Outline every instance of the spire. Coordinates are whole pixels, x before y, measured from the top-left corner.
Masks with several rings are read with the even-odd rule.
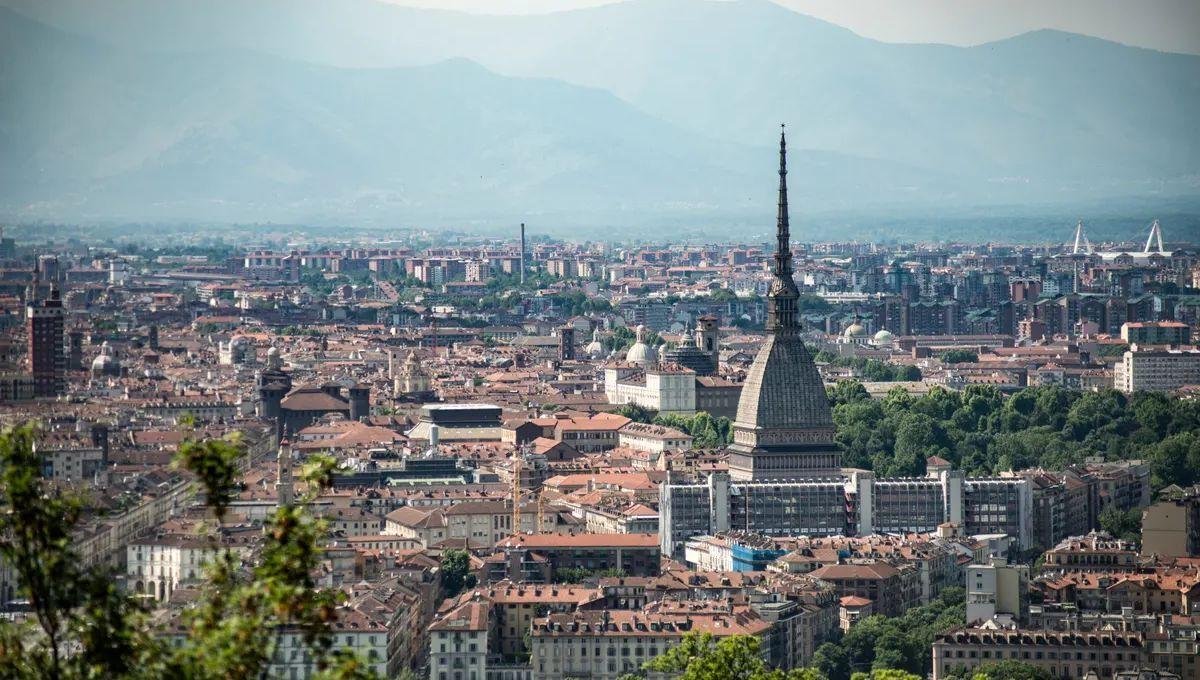
[[[779,157],[780,155],[777,221],[777,251],[775,257],[776,264],[774,272],[776,276],[790,278],[792,273],[790,243],[790,232],[788,208],[786,176],[787,172],[786,161],[786,142],[784,126],[781,124],[780,146]]]
[[[797,310],[797,302],[799,295],[793,277],[786,181],[786,136],[781,124],[780,146],[779,187],[777,221],[777,243],[775,257],[774,278],[768,294],[768,317],[765,328],[772,332],[793,332],[799,329]]]

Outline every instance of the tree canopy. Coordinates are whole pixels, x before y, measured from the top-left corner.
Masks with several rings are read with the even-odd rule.
[[[1200,480],[1200,401],[1168,399],[1158,394],[1139,393],[1129,396],[1111,389],[1085,393],[1054,386],[1029,387],[1006,396],[993,386],[970,386],[960,392],[934,386],[926,395],[914,396],[895,388],[882,399],[870,399],[860,385],[844,381],[829,390],[838,441],[844,448],[845,465],[870,469],[881,475],[922,473],[925,458],[936,454],[973,476],[1038,466],[1057,470],[1095,455],[1107,460],[1143,459],[1150,463],[1156,489],[1173,482],[1185,486]]]
[[[222,547],[210,533],[210,555],[199,600],[184,611],[175,645],[150,625],[148,614],[132,596],[120,590],[110,569],[85,567],[72,547],[73,532],[81,516],[81,499],[47,486],[40,477],[41,459],[34,446],[38,430],[29,424],[0,431],[0,555],[17,573],[21,595],[29,601],[33,616],[25,623],[0,622],[0,678],[121,678],[248,679],[265,677],[283,630],[299,633],[319,679],[374,678],[369,666],[348,651],[335,649],[332,629],[340,594],[317,588],[313,576],[318,566],[327,524],[310,513],[305,503],[332,481],[333,459],[312,456],[298,475],[310,493],[295,504],[279,507],[265,525],[261,549],[253,564],[243,564],[234,550]],[[219,523],[226,515],[234,494],[238,466],[245,453],[239,439],[185,441],[175,463],[196,476],[208,508]]]

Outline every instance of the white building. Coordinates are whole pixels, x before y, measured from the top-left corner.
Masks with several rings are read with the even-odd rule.
[[[659,453],[666,451],[683,451],[690,450],[692,446],[693,436],[676,429],[659,425],[631,422],[621,428],[618,432],[618,446],[646,452]]]
[[[693,370],[668,367],[643,369],[627,364],[618,364],[605,367],[605,395],[610,404],[634,404],[666,414],[689,416],[694,415],[696,404],[696,376]]]
[[[1025,565],[1009,565],[1004,557],[992,557],[988,564],[973,564],[968,566],[966,574],[966,622],[968,626],[976,626],[994,619],[1006,626],[1016,624],[1024,620],[1028,612],[1028,602],[1027,598],[1029,574],[1029,567]]]
[[[429,628],[429,658],[430,680],[487,680],[488,631],[490,620],[491,603],[481,599],[472,599],[439,616]]]
[[[202,580],[204,566],[213,555],[214,545],[207,537],[188,535],[171,535],[134,540],[126,547],[126,587],[132,592],[147,596],[159,602],[169,601],[172,593],[181,584]],[[261,532],[234,530],[234,534],[223,538],[221,548],[228,547],[243,555],[249,553],[249,544],[256,534],[261,536]]]
[[[1127,394],[1138,391],[1163,392],[1176,390],[1186,385],[1200,385],[1200,350],[1195,348],[1185,349],[1169,349],[1143,350],[1133,344],[1114,367],[1114,388]]]

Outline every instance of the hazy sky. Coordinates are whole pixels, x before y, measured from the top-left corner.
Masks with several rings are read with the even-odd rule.
[[[889,42],[934,42],[961,45],[978,44],[1041,28],[1053,28],[1100,37],[1128,44],[1165,50],[1200,54],[1200,0],[774,0],[780,4],[843,26],[865,36]],[[389,0],[400,4],[491,13],[518,13],[543,12],[606,4],[615,0]]]

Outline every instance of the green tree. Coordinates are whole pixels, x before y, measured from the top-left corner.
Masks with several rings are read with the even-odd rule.
[[[970,363],[978,363],[978,355],[973,351],[962,349],[952,349],[941,353],[939,357],[942,362],[947,364]]]
[[[862,672],[857,672],[853,674],[851,680],[924,680],[923,676],[918,675],[901,670],[893,669],[873,669],[870,673]]]
[[[734,635],[717,639],[709,633],[693,632],[686,633],[679,644],[644,664],[646,670],[670,674],[681,680],[825,680],[823,674],[815,668],[797,668],[786,672],[769,668],[765,661],[759,637],[747,635]]]
[[[476,576],[470,570],[470,556],[467,551],[458,549],[449,549],[443,553],[441,561],[441,583],[445,597],[454,597],[464,590],[474,587],[476,583]]]
[[[813,658],[813,666],[830,680],[850,680],[851,670],[848,657],[844,649],[835,643],[827,642],[821,645],[815,650]]]
[[[1037,666],[1013,660],[987,662],[978,666],[972,671],[971,680],[1053,680],[1053,676],[1047,671]]]
[[[147,616],[134,599],[118,590],[108,570],[85,568],[72,549],[72,534],[83,506],[79,498],[46,487],[40,477],[41,459],[33,447],[38,433],[31,424],[0,431],[0,554],[17,572],[22,595],[29,600],[35,617],[23,626],[0,621],[0,678],[123,678],[246,679],[263,677],[277,648],[281,629],[297,630],[317,670],[316,678],[372,678],[371,669],[351,653],[334,648],[331,623],[335,620],[339,594],[317,588],[312,576],[318,571],[326,522],[310,514],[306,504],[331,482],[335,462],[328,457],[312,456],[298,475],[309,492],[296,504],[278,508],[264,527],[263,543],[254,564],[243,565],[233,550],[220,547],[212,533],[203,593],[181,620],[186,635],[179,645],[169,645],[154,635]],[[185,441],[175,462],[196,476],[210,513],[220,522],[227,515],[244,450],[239,440]]]
[[[657,411],[642,406],[635,403],[627,403],[616,409],[615,413],[640,423],[652,423],[657,416]]]
[[[1116,537],[1135,543],[1140,543],[1141,511],[1137,509],[1123,510],[1111,503],[1101,511],[1098,520],[1101,528]]]

